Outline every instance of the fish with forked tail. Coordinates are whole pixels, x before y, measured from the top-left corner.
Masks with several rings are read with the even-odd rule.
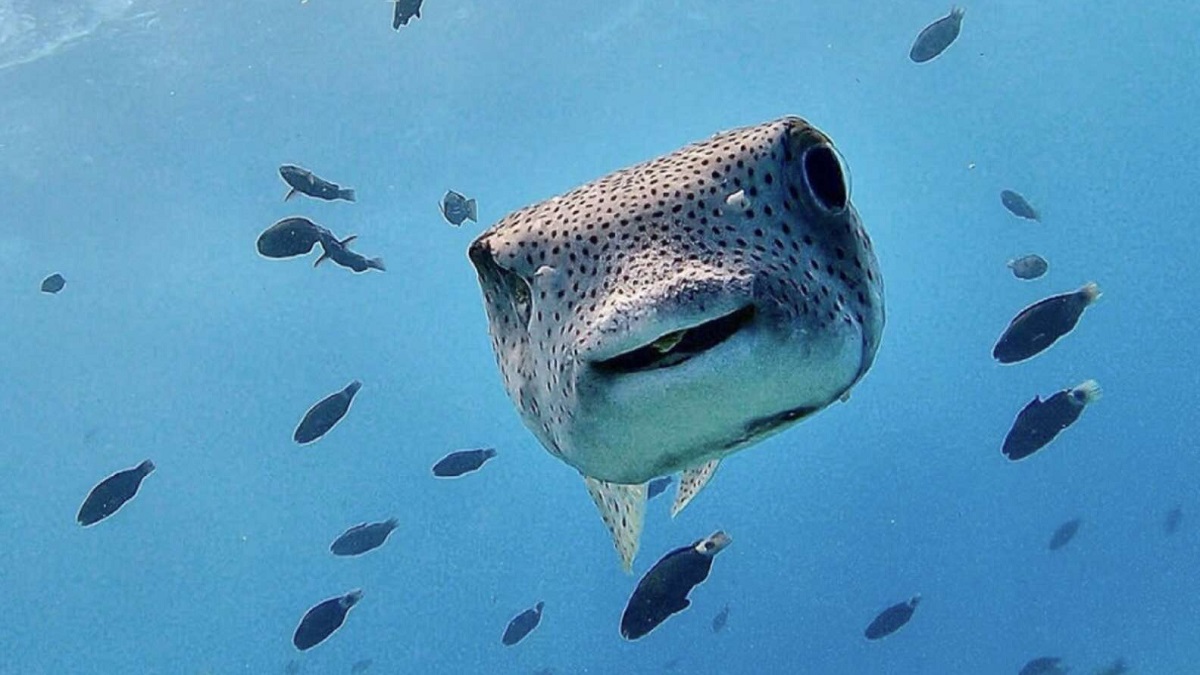
[[[298,193],[304,194],[311,197],[329,201],[335,200],[356,201],[355,189],[345,188],[320,178],[308,170],[294,165],[285,164],[279,168],[279,172],[284,181],[289,185],[289,189],[284,198],[285,202]]]
[[[352,270],[357,273],[361,273],[371,269],[386,271],[386,267],[382,258],[378,257],[370,258],[349,249],[348,244],[358,238],[356,234],[339,241],[335,236],[324,236],[319,240],[324,252],[314,263],[314,268],[326,260],[330,260],[338,265]]]
[[[672,153],[614,173],[567,193],[509,214],[475,239],[467,251],[481,285],[492,344],[506,390],[525,424],[549,452],[579,471],[610,532],[626,571],[630,570],[641,537],[649,479],[683,471],[672,512],[677,513],[704,487],[723,458],[787,428],[844,398],[872,366],[885,322],[882,280],[872,244],[852,203],[839,155],[827,135],[796,116],[725,132]]]

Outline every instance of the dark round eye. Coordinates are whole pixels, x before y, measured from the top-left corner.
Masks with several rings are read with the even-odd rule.
[[[838,212],[846,208],[848,201],[848,190],[839,157],[829,145],[820,145],[806,150],[803,160],[804,177],[813,196],[826,211]]]

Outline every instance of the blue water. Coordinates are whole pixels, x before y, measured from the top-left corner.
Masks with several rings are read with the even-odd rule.
[[[907,50],[922,27],[950,10],[938,2],[746,3],[622,0],[613,3],[427,1],[421,17],[395,33],[386,1],[0,0],[0,214],[0,420],[5,498],[0,506],[1,673],[278,673],[294,658],[306,673],[347,673],[355,659],[373,658],[371,673],[652,673],[677,658],[679,673],[1014,673],[1033,656],[1058,655],[1080,673],[1124,656],[1137,673],[1196,673],[1200,621],[1195,444],[1196,245],[1191,212],[1197,178],[1197,9],[1181,0],[1123,6],[1017,0],[967,5],[961,38],[932,63],[911,64]],[[464,250],[482,228],[512,210],[725,129],[787,115],[798,113],[832,136],[853,172],[853,198],[875,243],[885,281],[888,323],[877,361],[850,401],[726,461],[711,486],[672,522],[668,495],[652,502],[635,574],[668,551],[723,527],[734,539],[685,611],[636,644],[618,637],[618,619],[637,577],[625,576],[578,474],[540,448],[507,401],[492,356],[479,289]],[[1023,305],[1095,280],[1105,293],[1071,336],[1031,362],[1002,368],[988,354],[1001,329]],[[260,258],[253,244],[260,230],[285,215],[307,215],[388,262],[383,274]],[[1091,378],[1106,395],[1042,454],[1013,465],[998,450],[1013,416],[1028,400]],[[73,514],[97,480],[150,457],[158,466],[134,501],[95,528],[79,528]],[[300,616],[315,602],[362,587],[365,597],[330,641],[300,655],[289,641]],[[316,445],[298,447],[289,436],[307,406],[357,377],[365,383],[347,419]],[[277,167],[290,161],[358,190],[358,203],[283,200]],[[401,523],[385,547],[353,560],[332,557],[328,543],[351,524],[395,516]],[[429,467],[449,450],[494,445],[500,455],[475,476],[437,482]],[[910,625],[881,642],[865,642],[861,631],[877,612],[918,592],[924,597]],[[448,187],[479,199],[481,224],[447,227],[435,205]],[[499,644],[507,620],[540,599],[547,603],[542,625],[516,648]],[[1013,279],[1004,262],[1031,251],[1050,259],[1050,274],[1030,284]],[[998,202],[1005,187],[1023,192],[1044,214],[1041,225],[1012,218]],[[1054,554],[1045,545],[1058,523],[1084,518],[1077,540]],[[1167,538],[1161,520],[1174,504],[1184,508],[1184,527]],[[68,279],[57,297],[36,290],[52,271]],[[729,628],[714,636],[708,622],[728,602]]]

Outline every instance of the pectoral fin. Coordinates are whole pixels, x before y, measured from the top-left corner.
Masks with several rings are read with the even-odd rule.
[[[645,484],[631,485],[611,483],[585,476],[587,488],[613,538],[613,542],[621,558],[624,571],[630,573],[632,569],[632,563],[637,552],[643,527],[646,501],[646,488]]]
[[[671,516],[674,517],[686,507],[690,502],[706,485],[711,479],[720,463],[720,459],[713,459],[697,467],[689,468],[682,473],[679,483],[676,497],[671,510]]]

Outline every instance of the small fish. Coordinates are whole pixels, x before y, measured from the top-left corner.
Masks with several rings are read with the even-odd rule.
[[[513,646],[521,641],[539,625],[545,602],[539,601],[535,606],[522,612],[512,619],[507,626],[502,637],[502,643],[507,646]]]
[[[964,10],[955,6],[948,15],[934,22],[923,29],[914,42],[910,50],[910,59],[916,63],[923,63],[931,60],[939,55],[949,47],[956,39],[960,33]]]
[[[55,273],[44,279],[40,287],[42,292],[52,294],[56,294],[64,288],[65,284],[65,279],[61,274]]]
[[[1002,204],[1009,212],[1018,217],[1029,220],[1040,221],[1040,215],[1036,209],[1028,202],[1024,196],[1012,190],[1003,190],[1000,195]]]
[[[725,627],[727,623],[730,611],[730,607],[727,602],[722,609],[712,620],[712,630],[715,634],[721,632]]]
[[[670,475],[653,479],[647,484],[647,500],[652,499],[664,492],[673,482],[673,479]]]
[[[1183,514],[1181,506],[1176,506],[1167,513],[1163,524],[1165,533],[1168,535],[1174,534],[1179,528],[1183,519]]]
[[[477,223],[477,204],[474,198],[469,199],[455,191],[449,190],[444,197],[439,207],[443,216],[451,225],[459,226],[467,219]]]
[[[331,545],[330,550],[335,556],[357,556],[382,546],[398,524],[398,520],[394,517],[385,521],[373,523],[364,523],[351,527],[338,537]]]
[[[331,430],[347,413],[352,401],[363,384],[355,379],[342,390],[326,397],[311,407],[306,413],[294,432],[293,440],[297,443],[304,445],[318,440]]]
[[[1058,550],[1064,547],[1075,537],[1083,522],[1081,518],[1075,518],[1064,523],[1058,527],[1052,536],[1048,544],[1048,549],[1052,551]]]
[[[297,193],[301,193],[311,197],[327,200],[342,200],[354,202],[356,198],[354,189],[343,188],[338,185],[320,178],[315,175],[310,171],[294,165],[284,164],[279,169],[280,176],[291,187],[285,196],[284,201],[288,200]]]
[[[1024,280],[1034,280],[1044,275],[1048,270],[1048,262],[1042,257],[1036,254],[1029,254],[1007,262],[1007,266],[1016,278]]]
[[[864,635],[867,640],[877,640],[892,634],[909,622],[921,598],[919,594],[906,601],[889,607],[876,616],[864,631]]]
[[[1038,395],[1019,412],[1003,443],[1002,452],[1010,461],[1017,461],[1030,456],[1050,443],[1061,432],[1073,424],[1087,406],[1101,398],[1101,388],[1095,380],[1088,380],[1073,388],[1060,390],[1043,401]]]
[[[406,26],[413,17],[420,18],[420,11],[423,0],[393,0],[394,4],[393,28],[398,31],[401,26]]]
[[[381,271],[387,271],[383,259],[378,257],[369,258],[350,250],[347,246],[350,242],[356,239],[356,234],[339,241],[333,236],[324,236],[319,240],[325,252],[314,262],[314,268],[328,259],[339,265],[350,269],[357,273],[363,272],[369,269],[375,269]]]
[[[90,526],[112,515],[137,494],[142,481],[156,468],[153,462],[147,459],[135,467],[117,472],[103,480],[90,491],[77,513],[77,522],[84,527]]]
[[[279,220],[261,233],[256,243],[258,253],[264,257],[276,259],[289,258],[310,253],[315,245],[325,237],[333,237],[332,232],[303,217],[290,217]]]
[[[328,599],[310,608],[304,615],[293,636],[293,644],[299,651],[305,651],[319,644],[331,636],[344,622],[348,612],[361,600],[362,591],[357,589],[342,596]]]
[[[1028,359],[1047,349],[1074,329],[1084,311],[1102,295],[1097,283],[1091,282],[1075,291],[1046,298],[1020,311],[1005,329],[993,349],[993,356],[999,363],[1007,364],[1017,363]]]
[[[366,672],[374,662],[370,659],[362,659],[353,663],[350,671],[352,674],[356,674]]]
[[[1129,672],[1129,669],[1126,662],[1123,657],[1119,657],[1109,665],[1102,668],[1095,673],[1095,675],[1123,675]]]
[[[449,454],[440,460],[432,467],[433,476],[445,478],[458,477],[475,471],[481,468],[485,462],[497,455],[497,451],[493,448],[482,448],[478,449],[457,451]]]
[[[719,531],[690,545],[673,550],[660,559],[640,580],[628,602],[621,619],[620,633],[627,640],[636,640],[651,632],[671,616],[684,610],[691,605],[688,596],[694,587],[706,580],[709,575],[714,558],[731,543],[731,539],[724,531]]]
[[[1058,657],[1039,657],[1031,660],[1025,664],[1017,675],[1065,675],[1068,671],[1067,667],[1062,663],[1062,659]]]

